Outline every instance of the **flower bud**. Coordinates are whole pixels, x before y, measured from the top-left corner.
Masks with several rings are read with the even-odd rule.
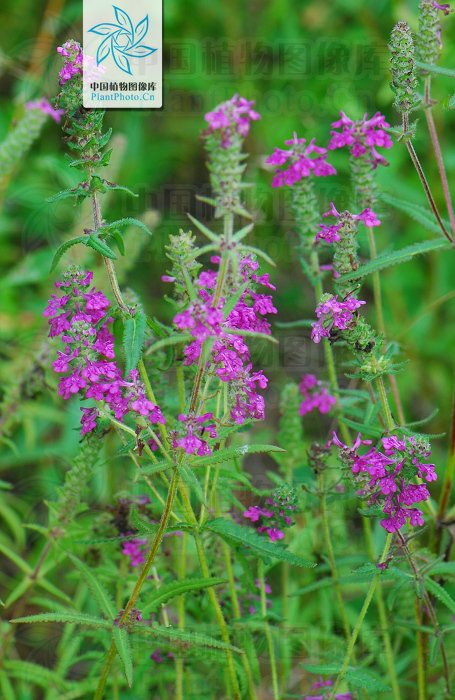
[[[392,31],[389,47],[391,54],[391,68],[392,76],[391,89],[395,94],[394,105],[399,112],[406,115],[418,106],[420,99],[417,93],[417,83],[415,57],[415,49],[410,27],[407,23],[402,21],[397,23]]]

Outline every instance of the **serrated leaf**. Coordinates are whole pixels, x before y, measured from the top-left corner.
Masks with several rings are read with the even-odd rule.
[[[143,222],[138,219],[130,217],[126,217],[104,225],[99,229],[98,228],[97,233],[102,233],[114,229],[121,228],[127,226],[135,226],[151,236],[154,234]]]
[[[190,220],[198,229],[202,233],[208,238],[214,242],[219,244],[220,237],[201,222],[190,214],[188,212],[187,215]]]
[[[454,247],[447,240],[435,239],[414,244],[388,254],[381,255],[373,259],[361,266],[354,272],[346,274],[340,276],[339,281],[346,282],[356,280],[378,271],[388,268],[395,265],[407,262],[413,258],[414,256],[434,251],[438,251]]]
[[[192,470],[191,467],[183,464],[178,464],[177,469],[183,482],[194,492],[200,502],[205,504],[205,500],[203,490],[196,476]]]
[[[82,575],[88,587],[97,601],[100,608],[107,618],[112,620],[117,616],[117,611],[113,601],[108,593],[90,569],[80,560],[69,553],[69,558]]]
[[[34,663],[17,659],[6,659],[3,663],[4,670],[8,672],[11,677],[24,681],[29,685],[37,685],[45,689],[52,688],[56,688],[60,690],[65,690],[69,687],[69,683],[60,677],[58,673]]]
[[[226,583],[226,579],[218,578],[200,578],[196,579],[190,579],[174,582],[169,584],[163,585],[156,591],[152,595],[148,594],[147,598],[147,602],[141,609],[143,616],[159,609],[160,606],[165,604],[171,599],[189,592],[204,590],[208,588]]]
[[[113,627],[113,637],[117,652],[122,662],[125,673],[125,676],[129,687],[132,687],[133,681],[133,665],[131,645],[129,635],[126,629],[118,627]]]
[[[425,577],[425,586],[428,592],[435,597],[453,613],[455,613],[455,601],[446,590],[440,584],[428,577]]]
[[[91,627],[103,628],[108,629],[112,627],[112,622],[76,611],[69,610],[64,612],[54,612],[44,613],[22,617],[11,620],[12,623],[19,624],[29,624],[53,622],[68,624],[79,624]]]
[[[51,273],[55,268],[64,254],[73,246],[80,243],[86,243],[86,236],[80,236],[64,243],[60,246],[54,255],[50,269]]]
[[[236,653],[241,653],[241,649],[217,639],[200,633],[186,630],[182,630],[171,627],[164,627],[156,625],[139,625],[134,628],[134,631],[150,636],[167,641],[178,646],[179,645],[186,649],[189,647],[197,647],[205,649],[209,648],[214,649],[230,650]]]
[[[86,245],[102,255],[104,257],[111,259],[116,259],[116,256],[113,250],[102,240],[93,234],[86,238]]]
[[[435,220],[431,211],[427,208],[408,201],[397,198],[385,192],[381,192],[378,197],[387,204],[405,213],[423,226],[428,230],[441,235],[441,229]],[[449,223],[443,220],[446,229],[450,229]]]
[[[286,561],[296,566],[314,568],[316,563],[307,561],[289,551],[282,545],[277,542],[273,543],[264,535],[260,535],[250,528],[242,526],[237,523],[221,518],[217,518],[206,523],[205,528],[217,534],[227,541],[243,545],[253,550],[258,556]]]
[[[345,680],[350,685],[368,690],[377,691],[387,691],[391,689],[387,686],[378,675],[366,670],[353,667],[348,667],[345,674]],[[337,676],[340,671],[340,666],[336,664],[320,664],[316,665],[302,664],[304,669],[311,673],[324,675]]]
[[[133,317],[129,318],[124,321],[123,347],[125,358],[125,375],[128,376],[131,370],[135,369],[140,359],[145,338],[145,332],[147,325],[146,316],[139,308]]]
[[[198,458],[190,464],[194,468],[204,466],[219,464],[251,454],[277,452],[286,452],[281,448],[273,445],[261,444],[255,444],[251,445],[247,444],[246,445],[224,448],[216,451],[208,456]]]

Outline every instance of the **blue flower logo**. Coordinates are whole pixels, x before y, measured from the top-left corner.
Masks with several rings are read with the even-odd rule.
[[[112,6],[117,24],[111,23],[101,23],[92,27],[89,32],[105,37],[101,42],[98,48],[96,58],[97,65],[101,64],[112,54],[113,59],[118,68],[127,74],[132,75],[129,58],[144,58],[154,53],[157,49],[141,43],[147,35],[149,28],[148,14],[135,26],[127,12],[116,6]]]

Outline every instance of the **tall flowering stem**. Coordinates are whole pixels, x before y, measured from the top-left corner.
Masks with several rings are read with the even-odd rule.
[[[391,87],[395,95],[394,105],[402,116],[402,136],[414,166],[421,182],[430,206],[444,236],[450,241],[453,241],[443,222],[436,204],[428,182],[412,142],[413,131],[410,127],[409,117],[411,112],[420,104],[420,99],[417,93],[417,82],[416,71],[415,48],[411,30],[407,22],[398,22],[392,32],[390,42],[392,82]]]

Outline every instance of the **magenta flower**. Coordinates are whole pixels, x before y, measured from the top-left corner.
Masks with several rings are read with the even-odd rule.
[[[392,147],[393,143],[391,138],[385,130],[390,127],[381,113],[377,112],[374,116],[369,119],[366,113],[362,120],[354,121],[347,117],[342,111],[340,119],[332,123],[331,140],[328,149],[333,150],[347,146],[351,154],[355,158],[359,158],[366,154],[370,157],[373,167],[376,168],[379,164],[383,165],[387,165],[387,161],[377,150],[378,147],[389,149]],[[334,129],[342,129],[338,132]]]
[[[354,319],[356,310],[367,302],[358,300],[350,294],[342,301],[338,301],[338,295],[323,295],[322,301],[316,308],[315,312],[318,320],[312,324],[311,339],[318,344],[323,337],[329,338],[333,329],[345,330],[349,328]]]
[[[312,174],[316,176],[325,176],[337,174],[335,168],[326,161],[327,149],[320,147],[315,144],[315,139],[312,139],[306,146],[306,139],[298,138],[295,132],[293,139],[285,140],[285,144],[292,147],[284,151],[276,147],[274,151],[266,160],[267,164],[278,166],[272,181],[272,187],[280,187],[284,185],[292,186],[295,183]],[[279,169],[284,165],[287,167]]]
[[[93,273],[71,268],[62,281],[55,284],[56,287],[65,289],[65,294],[59,298],[53,294],[43,314],[47,318],[50,328],[49,337],[60,337],[64,346],[63,351],[58,351],[57,359],[53,363],[53,368],[56,373],[63,375],[60,379],[58,393],[66,400],[78,394],[83,398],[90,399],[104,403],[119,421],[129,414],[133,418],[140,416],[145,418],[154,424],[163,424],[165,420],[159,407],[148,400],[137,370],[132,370],[127,378],[123,379],[121,370],[114,360],[114,339],[110,329],[113,319],[109,315],[110,302],[102,292],[90,287]],[[83,435],[95,429],[99,411],[95,408],[82,408],[81,431]]]
[[[331,688],[334,683],[330,680],[325,680],[320,677],[319,676],[319,680],[312,684],[312,688],[315,690],[326,688]],[[305,695],[303,700],[328,700],[331,696],[331,690],[323,691],[323,694],[313,695]],[[353,700],[353,695],[349,692],[345,693],[336,693],[334,696],[335,700]]]
[[[122,554],[129,557],[131,566],[134,568],[141,565],[145,562],[145,553],[143,549],[147,542],[145,539],[139,539],[138,538],[134,539],[128,540],[122,543]]]
[[[306,374],[303,377],[299,386],[300,390],[304,397],[299,409],[299,415],[305,415],[314,410],[318,410],[322,414],[327,414],[336,403],[336,398],[329,394],[327,390],[315,376],[311,374]]]
[[[40,100],[30,101],[25,104],[25,108],[28,110],[38,109],[45,114],[49,115],[56,123],[60,123],[62,115],[66,112],[62,109],[54,109],[51,104],[47,98],[41,98]]]
[[[179,414],[178,419],[182,425],[180,431],[173,434],[173,447],[183,449],[186,453],[191,455],[196,454],[200,456],[210,455],[212,451],[205,437],[215,439],[217,436],[216,426],[213,422],[213,413],[207,413],[200,416]]]
[[[368,227],[376,227],[381,225],[381,221],[376,213],[368,207],[358,214],[353,214],[349,212],[339,212],[331,201],[329,210],[322,215],[325,217],[333,217],[337,219],[337,223],[329,225],[323,224],[319,224],[320,230],[316,235],[315,241],[323,240],[328,243],[335,243],[341,240],[339,233],[343,226],[342,216],[349,215],[349,219],[363,222]]]
[[[441,11],[446,15],[450,14],[453,10],[450,5],[451,4],[441,4],[437,2],[435,1],[437,0],[432,0],[432,5],[437,9]]]
[[[214,110],[206,114],[204,118],[208,123],[208,128],[205,134],[214,133],[218,133],[221,138],[221,147],[228,148],[231,144],[233,135],[236,134],[243,138],[248,135],[250,127],[250,122],[261,118],[259,114],[253,109],[255,103],[235,94],[231,99],[218,105]]]
[[[255,527],[258,533],[262,534],[266,533],[272,542],[279,541],[284,538],[284,529],[294,524],[291,515],[296,509],[295,502],[290,502],[285,498],[280,497],[277,489],[272,497],[267,498],[264,507],[253,505],[243,512],[243,516],[251,522]]]
[[[380,504],[385,516],[380,525],[389,532],[399,531],[408,521],[411,526],[419,526],[424,524],[422,512],[414,505],[430,499],[430,494],[425,483],[412,481],[415,479],[430,482],[436,479],[435,465],[424,462],[431,454],[428,443],[424,438],[412,436],[404,436],[400,438],[393,436],[382,438],[382,451],[377,447],[372,447],[364,454],[359,454],[358,447],[371,441],[360,441],[360,435],[352,447],[343,444],[334,433],[330,443],[339,447],[344,461],[350,465],[352,473],[361,486],[360,495],[368,497],[368,505]]]
[[[60,81],[59,80],[61,86],[70,80],[75,76],[82,75],[83,69],[83,53],[81,45],[75,41],[71,40],[66,42],[63,46],[57,48],[58,53],[65,58],[65,61],[63,67],[59,73]]]
[[[274,290],[275,288],[270,282],[268,274],[258,275],[259,264],[250,255],[238,259],[238,270],[240,278],[236,285],[246,285],[234,306],[224,318],[223,309],[227,300],[221,298],[216,309],[213,304],[214,294],[218,276],[218,270],[203,270],[196,281],[199,298],[174,317],[174,324],[181,330],[189,331],[195,340],[184,347],[185,365],[192,365],[199,361],[203,344],[208,338],[214,338],[210,354],[210,363],[216,376],[222,381],[230,383],[231,409],[231,418],[240,425],[249,418],[261,421],[264,417],[264,398],[258,393],[258,389],[266,389],[268,379],[260,372],[253,372],[250,360],[250,351],[242,336],[238,334],[242,331],[270,334],[271,328],[266,316],[277,313],[270,294],[265,293],[260,289]],[[217,265],[221,264],[219,256],[213,256],[210,261]],[[236,293],[236,288],[229,291],[229,295]]]

